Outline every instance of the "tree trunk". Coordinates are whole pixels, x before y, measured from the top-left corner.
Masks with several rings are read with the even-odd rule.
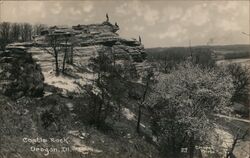
[[[71,48],[70,53],[71,51],[70,55],[70,59],[69,64],[73,64],[73,46],[71,46]]]
[[[235,147],[239,140],[241,140],[245,139],[245,138],[248,133],[248,130],[250,129],[245,130],[245,131],[241,137],[240,138],[240,134],[238,133],[240,133],[240,129],[239,129],[233,141],[233,143],[231,149],[229,149],[226,155],[226,158],[233,158],[234,155],[233,152],[235,148]]]
[[[227,153],[226,158],[231,158],[233,156],[233,152],[236,144],[237,144],[238,140],[238,133],[236,137],[233,141],[233,143],[231,148]]]
[[[69,47],[71,48],[67,48],[69,49],[67,54],[66,63],[69,64],[73,64],[73,46]]]
[[[66,39],[65,43],[66,45],[64,54],[63,63],[63,67],[62,72],[64,73],[66,61],[67,58],[68,60],[68,48],[67,43],[68,45],[68,39]]]
[[[55,61],[56,75],[60,74],[59,73],[59,69],[58,58],[58,53],[56,49],[54,48],[55,57]]]
[[[67,46],[65,49],[63,61],[63,65],[62,72],[64,73],[66,61],[66,58],[68,58],[67,50]]]

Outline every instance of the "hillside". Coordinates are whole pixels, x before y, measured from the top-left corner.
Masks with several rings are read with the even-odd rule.
[[[111,55],[112,51],[116,58],[116,65],[122,65],[127,62],[140,69],[144,59],[145,53],[143,45],[138,41],[134,40],[124,39],[115,32],[119,29],[107,21],[101,24],[82,25],[72,29],[70,28],[65,29],[53,27],[48,30],[53,34],[74,34],[77,42],[73,49],[73,64],[66,64],[64,72],[57,75],[55,73],[55,58],[51,47],[46,42],[46,35],[37,36],[32,43],[13,43],[7,46],[7,51],[1,54],[1,84],[6,83],[8,90],[1,89],[0,101],[1,125],[0,135],[1,140],[0,153],[0,158],[12,158],[16,157],[23,158],[43,157],[64,158],[96,157],[105,158],[114,157],[125,158],[130,157],[139,158],[152,157],[156,158],[160,156],[156,147],[148,136],[147,128],[142,124],[142,129],[143,133],[140,136],[136,131],[136,121],[134,112],[136,112],[136,102],[124,99],[129,105],[123,104],[119,112],[119,117],[108,116],[105,124],[98,128],[87,121],[91,118],[91,113],[88,108],[91,101],[86,90],[86,85],[92,85],[97,75],[90,67],[90,59],[99,56],[99,52]],[[60,72],[64,56],[63,50],[58,54],[58,60],[60,67]],[[98,93],[98,87],[89,93]],[[18,53],[18,57],[12,60],[12,56]],[[16,82],[12,83],[12,78],[18,78]],[[9,78],[4,77],[7,72]],[[108,49],[112,44],[112,50]],[[8,97],[10,93],[14,97]]]

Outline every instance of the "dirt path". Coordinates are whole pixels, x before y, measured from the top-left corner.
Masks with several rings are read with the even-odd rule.
[[[238,118],[224,115],[218,114],[213,115],[221,118],[225,118],[233,120],[242,121],[243,122],[250,123],[250,120]]]

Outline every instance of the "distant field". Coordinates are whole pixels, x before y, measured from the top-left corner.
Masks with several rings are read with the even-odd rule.
[[[213,52],[214,56],[214,57],[216,60],[227,59],[233,59],[246,58],[250,58],[250,45],[223,45],[219,46],[194,46],[190,48],[188,47],[166,47],[150,48],[146,49],[147,55],[148,55],[148,59],[161,59],[170,55],[168,54],[176,54],[176,57],[181,58],[187,58],[185,57],[190,56],[191,53],[196,53],[209,52],[207,51]]]
[[[227,59],[219,60],[215,63],[220,64],[226,64],[235,63],[242,64],[242,65],[250,67],[250,58],[246,58],[244,59],[228,59],[230,60]]]

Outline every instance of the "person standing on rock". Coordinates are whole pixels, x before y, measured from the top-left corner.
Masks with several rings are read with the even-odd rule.
[[[117,22],[115,22],[115,26],[119,28],[119,24],[118,26]]]
[[[107,12],[106,15],[106,22],[109,22],[109,17]]]

